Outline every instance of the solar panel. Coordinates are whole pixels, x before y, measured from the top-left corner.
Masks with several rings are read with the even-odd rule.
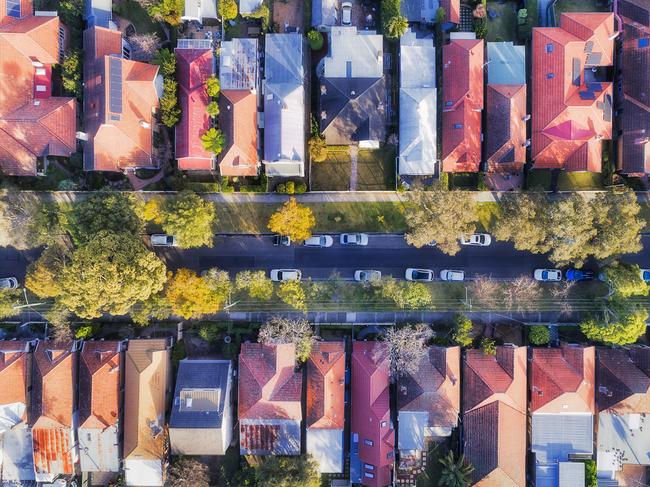
[[[20,0],[6,0],[6,14],[11,17],[18,18],[20,18],[21,11],[20,6]]]
[[[121,58],[111,57],[109,61],[109,111],[117,114],[122,113],[122,63]]]
[[[584,100],[594,100],[595,98],[595,94],[591,91],[580,91],[579,94],[580,98]]]
[[[212,49],[212,39],[179,39],[178,42],[177,48],[182,49]]]
[[[591,82],[586,84],[589,91],[598,92],[602,91],[602,84],[598,82]]]
[[[640,48],[644,48],[650,46],[650,38],[639,38],[638,41],[638,47]]]

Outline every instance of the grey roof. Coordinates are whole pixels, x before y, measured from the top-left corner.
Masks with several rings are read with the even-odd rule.
[[[350,26],[348,27],[332,27],[330,34],[330,51],[324,59],[324,76],[328,78],[342,78],[346,77],[357,78],[379,78],[383,76],[383,36],[377,34],[373,31],[357,31],[356,27]]]
[[[437,124],[436,120],[437,104],[435,61],[435,51],[432,38],[418,39],[413,32],[409,31],[400,39],[400,90],[399,94],[400,106],[399,145],[399,174],[418,175],[433,175],[436,171],[436,145]]]
[[[536,460],[538,464],[547,464],[566,461],[569,454],[593,454],[593,416],[589,414],[552,414],[534,413],[532,417],[532,432],[531,451],[536,453]]]
[[[320,473],[339,473],[343,472],[343,437],[344,433],[343,429],[330,429],[308,428],[306,433],[307,445],[307,453],[311,454],[318,463]]]
[[[650,417],[646,414],[627,414],[621,415],[601,412],[599,416],[597,458],[598,470],[613,472],[621,469],[624,464],[643,465],[650,466],[650,435],[648,431],[650,427]]]
[[[219,76],[222,90],[233,90],[256,89],[258,80],[258,43],[257,39],[240,38],[235,38],[229,41],[222,42],[220,56],[220,69]]]
[[[78,438],[80,465],[82,472],[95,472],[99,471],[108,472],[118,472],[120,469],[119,442],[118,427],[113,425],[103,429],[97,428],[79,428],[78,433]]]
[[[201,21],[206,18],[209,19],[216,19],[217,17],[216,1],[186,0],[184,2],[184,11],[182,19],[187,20],[196,20]]]
[[[436,17],[436,12],[439,7],[439,0],[401,0],[400,6],[401,14],[411,22],[434,22]]]
[[[516,46],[511,42],[487,42],[488,68],[488,84],[526,84],[525,61],[525,46]]]
[[[35,478],[32,450],[32,435],[30,429],[24,424],[5,431],[0,437],[0,449],[2,472],[2,485],[13,485],[8,482],[17,482],[17,485],[30,485]]]
[[[399,450],[425,450],[424,437],[424,433],[428,423],[428,412],[399,411],[398,416],[398,446]]]
[[[559,487],[572,487],[585,485],[585,465],[581,462],[561,462],[559,465]]]
[[[337,22],[337,12],[338,0],[312,0],[312,27],[329,26],[335,26]]]
[[[265,41],[264,120],[264,158],[267,176],[304,176],[305,128],[305,103],[303,51],[304,44],[302,35],[298,33],[267,34]]]
[[[231,378],[231,362],[227,360],[186,360],[180,361],[177,377],[176,386],[169,425],[170,428],[221,428],[224,408],[227,400],[228,383]]]
[[[95,26],[109,28],[109,23],[112,19],[112,0],[87,0],[85,3],[85,10],[84,15],[87,22],[88,28]]]

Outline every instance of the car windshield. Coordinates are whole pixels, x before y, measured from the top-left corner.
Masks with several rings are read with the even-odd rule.
[[[650,281],[650,271],[644,271],[643,274],[643,280]]]
[[[549,275],[548,271],[543,271],[542,274],[542,278],[544,279],[548,279]]]
[[[424,279],[428,278],[428,273],[424,271],[416,271],[414,277],[416,279]]]
[[[477,235],[476,237],[476,241],[481,244],[484,243],[484,236],[482,235]]]

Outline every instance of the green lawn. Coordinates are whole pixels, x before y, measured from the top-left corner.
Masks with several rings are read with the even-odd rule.
[[[574,191],[595,190],[599,190],[603,189],[602,182],[602,173],[578,172],[560,172],[558,180],[558,191]]]
[[[484,202],[479,204],[479,221],[481,229],[486,232],[490,232],[499,215],[500,212],[498,203],[494,202]]]
[[[395,162],[396,152],[393,146],[381,149],[371,150],[359,150],[357,170],[358,177],[357,184],[357,190],[361,191],[384,190],[395,190]]]
[[[113,2],[113,11],[122,18],[131,22],[135,29],[137,34],[156,33],[158,34],[160,39],[164,40],[165,36],[159,24],[153,22],[147,11],[139,4],[132,0],[121,0],[118,2]]]
[[[319,163],[312,163],[311,168],[311,191],[347,191],[350,187],[350,178],[351,162],[348,150],[334,149],[328,149],[328,157],[326,161]]]
[[[488,17],[488,34],[486,40],[490,42],[513,41],[516,39],[517,27],[517,2],[510,1],[505,3],[492,2],[488,2],[487,6],[489,11],[496,13],[496,17],[492,18]]]
[[[597,12],[612,11],[607,5],[607,1],[589,0],[558,0],[555,6],[555,9],[557,17],[557,22],[559,26],[559,17],[562,12]]]
[[[547,170],[532,170],[527,173],[526,178],[526,188],[530,190],[539,189],[547,191],[551,189],[551,171]]]

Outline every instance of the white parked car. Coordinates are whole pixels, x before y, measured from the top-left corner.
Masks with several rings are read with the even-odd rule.
[[[333,238],[330,236],[323,235],[319,236],[313,236],[304,241],[304,245],[308,247],[320,247],[322,248],[327,247],[331,247],[333,244]]]
[[[350,2],[343,2],[341,6],[342,10],[342,25],[347,26],[351,25],[351,17],[352,3]]]
[[[287,281],[294,280],[301,281],[301,271],[296,269],[274,269],[270,271],[270,277],[272,281],[277,282]]]
[[[562,281],[562,271],[557,269],[536,269],[534,272],[534,276],[535,280],[544,282],[551,281]]]
[[[162,234],[154,234],[150,236],[151,241],[151,245],[154,246],[173,247],[177,245],[176,237],[172,235]]]
[[[361,246],[366,246],[368,243],[368,235],[361,233],[345,233],[340,235],[340,245]]]
[[[354,274],[354,280],[358,282],[365,282],[378,281],[381,277],[381,272],[377,270],[357,270]]]
[[[650,269],[640,269],[640,275],[642,280],[646,282],[650,282]]]
[[[18,287],[18,282],[17,278],[13,277],[8,277],[4,278],[0,278],[0,289],[14,289]]]
[[[461,245],[468,246],[489,246],[492,242],[490,234],[478,233],[477,234],[473,234],[466,237],[461,238]]]
[[[464,271],[458,270],[452,270],[444,269],[446,270],[441,270],[440,275],[440,279],[444,281],[464,281]]]
[[[405,274],[405,279],[409,281],[424,282],[429,282],[433,280],[435,276],[434,271],[429,269],[425,269],[407,268]]]

